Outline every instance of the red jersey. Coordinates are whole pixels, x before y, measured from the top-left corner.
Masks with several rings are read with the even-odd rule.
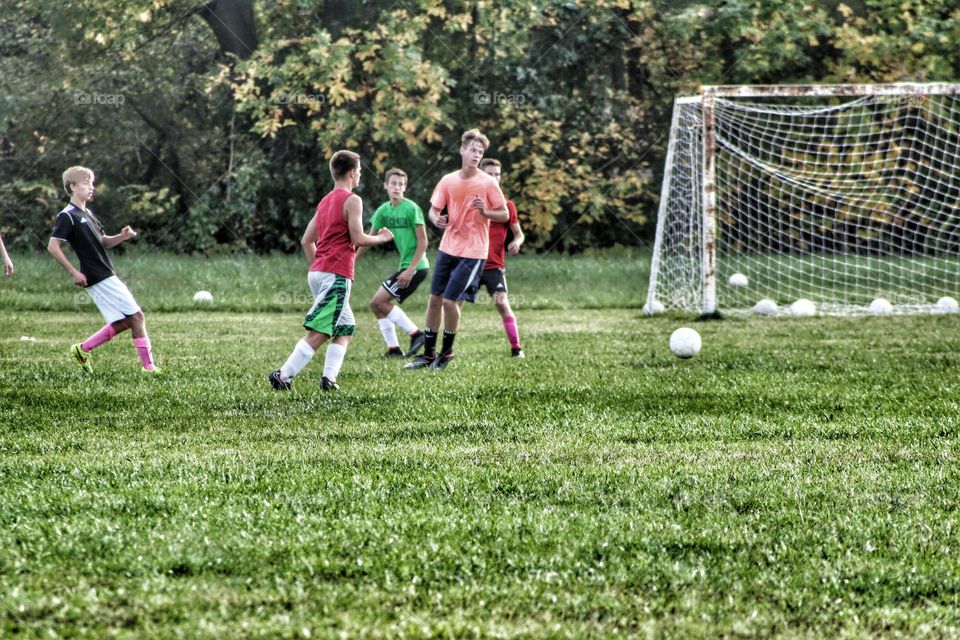
[[[340,188],[335,188],[322,199],[317,206],[315,215],[316,237],[316,256],[308,271],[319,271],[337,274],[352,280],[354,279],[355,247],[351,241],[344,206],[346,200],[351,196],[353,192]]]
[[[484,270],[501,269],[505,268],[504,254],[505,252],[505,244],[509,226],[518,222],[518,217],[515,205],[511,200],[506,200],[506,204],[509,214],[509,221],[505,223],[498,222],[491,220],[489,232],[489,249],[488,256],[485,263]]]

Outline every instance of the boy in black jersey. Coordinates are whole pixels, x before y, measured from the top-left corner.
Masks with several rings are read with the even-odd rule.
[[[70,274],[76,285],[84,287],[97,306],[106,321],[105,325],[85,341],[71,346],[70,354],[85,371],[92,372],[90,351],[108,341],[121,332],[130,329],[133,343],[141,362],[143,372],[151,374],[160,373],[153,360],[151,344],[145,328],[145,320],[141,309],[127,287],[116,275],[112,264],[104,249],[112,247],[137,236],[136,232],[128,225],[115,236],[105,235],[103,226],[86,205],[93,198],[95,177],[93,171],[84,167],[75,166],[66,170],[63,175],[64,189],[70,197],[70,203],[58,214],[47,249],[56,261]],[[61,246],[64,241],[70,244],[80,263],[80,270],[76,269],[66,257]]]

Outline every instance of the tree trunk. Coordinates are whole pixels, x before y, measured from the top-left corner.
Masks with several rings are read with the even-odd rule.
[[[213,31],[223,52],[234,55],[239,59],[245,59],[251,56],[258,44],[253,6],[254,0],[210,0],[200,9],[200,14],[208,24]]]

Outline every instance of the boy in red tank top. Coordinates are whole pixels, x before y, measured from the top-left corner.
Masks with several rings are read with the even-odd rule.
[[[334,189],[323,198],[317,206],[316,213],[305,230],[301,243],[305,256],[310,264],[308,282],[315,300],[303,323],[308,333],[297,344],[283,366],[267,377],[275,390],[287,390],[291,388],[293,379],[310,361],[319,347],[327,341],[331,341],[326,351],[321,388],[325,391],[336,390],[340,388],[336,382],[349,342],[355,331],[355,323],[349,300],[353,278],[356,246],[372,246],[392,241],[393,235],[386,227],[375,236],[364,233],[362,225],[362,200],[351,191],[359,184],[361,171],[359,155],[350,151],[342,150],[335,153],[330,161],[330,170],[335,183]]]

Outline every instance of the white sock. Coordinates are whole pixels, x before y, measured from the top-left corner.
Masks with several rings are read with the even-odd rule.
[[[338,374],[343,363],[347,348],[345,345],[330,343],[326,351],[325,360],[323,372],[323,376],[327,378],[331,381],[336,381]]]
[[[386,318],[397,326],[403,331],[408,334],[413,334],[418,330],[416,324],[412,321],[410,319],[400,307],[395,305]]]
[[[302,339],[296,344],[294,349],[280,370],[281,379],[288,381],[295,377],[310,361],[315,353],[314,349],[304,340]]]
[[[379,329],[385,340],[389,348],[399,348],[399,342],[396,333],[394,323],[388,318],[378,319]]]

